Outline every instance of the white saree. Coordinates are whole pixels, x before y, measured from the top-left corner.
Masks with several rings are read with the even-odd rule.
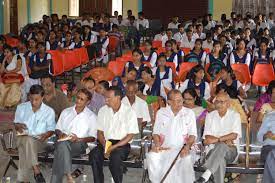
[[[185,143],[188,136],[192,135],[197,137],[196,121],[194,112],[191,109],[183,108],[175,117],[169,106],[168,107],[160,109],[157,114],[153,134],[158,134],[161,138],[162,147],[170,148],[169,150],[160,152],[161,153],[150,152],[146,155],[146,159],[148,167],[149,176],[150,180],[154,183],[159,183],[162,179],[182,147]],[[189,183],[195,181],[195,177],[191,155],[182,158],[180,156],[171,170],[164,182],[167,183]]]

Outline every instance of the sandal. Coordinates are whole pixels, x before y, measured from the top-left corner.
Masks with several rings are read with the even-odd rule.
[[[81,170],[77,168],[77,169],[74,170],[72,174],[71,175],[73,179],[74,177],[74,179],[79,177],[79,176],[83,174]]]

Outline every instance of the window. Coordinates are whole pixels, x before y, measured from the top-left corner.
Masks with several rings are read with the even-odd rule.
[[[69,0],[69,16],[79,16],[79,0]]]
[[[118,14],[121,15],[122,15],[122,0],[112,0],[112,15],[114,15],[114,11],[118,11]]]

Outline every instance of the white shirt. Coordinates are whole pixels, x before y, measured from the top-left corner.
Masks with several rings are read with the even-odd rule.
[[[205,88],[204,95],[204,99],[207,100],[211,97],[210,92],[210,87],[208,83],[206,81],[205,83]],[[188,88],[188,85],[189,79],[186,79],[183,83],[179,89],[182,93],[183,92]],[[196,86],[198,86],[197,83]]]
[[[195,40],[192,38],[190,42],[186,36],[184,39],[183,37],[183,41],[182,39],[180,46],[182,48],[188,48],[193,49],[194,48]]]
[[[234,144],[235,144],[238,150],[239,150],[240,139],[242,136],[241,123],[241,119],[239,113],[236,112],[231,109],[228,109],[225,115],[226,116],[220,117],[220,116],[217,110],[211,112],[207,114],[205,122],[205,126],[204,130],[203,139],[205,139],[205,136],[208,135],[214,136],[219,138],[219,137],[230,134],[230,133],[234,133],[238,134],[238,136],[236,140],[234,140]],[[213,147],[212,143],[209,148],[213,148]]]
[[[156,66],[157,57],[158,57],[157,53],[155,52],[153,52],[150,60],[149,61],[152,68]],[[147,57],[144,53],[143,55],[146,60],[149,58],[149,54]]]
[[[173,39],[174,39],[178,42],[182,42],[183,40],[186,36],[186,35],[187,34],[178,32],[174,34]]]
[[[178,29],[178,25],[181,24],[177,22],[176,24],[172,22],[171,21],[168,25],[168,29]]]
[[[137,30],[139,30],[139,25],[142,25],[144,29],[148,29],[149,27],[149,23],[148,19],[142,19],[144,20],[138,19],[136,21],[137,26]]]
[[[250,53],[247,53],[246,55],[245,64],[249,65],[247,66],[249,67],[251,59],[251,57]],[[234,54],[233,51],[230,55],[230,65],[234,64],[235,62],[236,64],[235,56],[234,58]],[[245,56],[244,54],[242,58],[239,58],[241,59]]]
[[[112,108],[111,108],[106,105],[101,108],[98,113],[97,124],[97,129],[101,131],[103,131],[105,139],[108,140],[110,139],[115,140],[120,140],[127,136],[129,134],[138,134],[139,130],[137,118],[135,111],[130,107],[122,103],[121,104],[120,108],[115,114],[114,112]]]
[[[204,42],[203,40],[202,48],[205,49],[207,48],[208,49],[211,51],[213,48],[213,42],[212,40],[210,44],[206,39]]]
[[[85,107],[83,111],[78,114],[77,113],[75,109],[75,104],[74,106],[64,109],[61,114],[57,123],[56,128],[58,130],[68,135],[70,134],[74,134],[79,138],[93,137],[97,137],[96,116],[93,112],[86,107]]]
[[[156,134],[160,136],[163,148],[164,147],[176,147],[174,148],[182,147],[182,145],[186,143],[186,139],[191,135],[197,137],[196,119],[195,116],[194,112],[190,109],[183,107],[175,116],[172,111],[170,106],[167,106],[167,107],[159,109],[159,110],[156,115],[155,125],[154,126],[153,130],[153,134]]]
[[[267,22],[269,26],[270,30],[274,25],[274,20],[272,19],[273,20],[269,19],[268,18]]]
[[[197,38],[204,40],[206,38],[206,34],[202,32],[200,35],[198,33],[194,33],[194,35],[193,35],[195,39],[199,39]]]
[[[154,38],[155,41],[162,41],[162,47],[165,47],[165,44],[168,39],[167,35],[165,33],[164,35],[160,34],[156,34]]]
[[[129,106],[135,111],[137,118],[141,118],[142,120],[142,121],[146,122],[150,122],[151,120],[148,107],[147,103],[142,99],[136,96],[135,98],[135,102],[131,105],[127,96],[126,96],[122,99],[122,103]]]

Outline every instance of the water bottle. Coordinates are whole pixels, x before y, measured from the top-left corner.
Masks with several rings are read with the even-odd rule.
[[[85,183],[88,182],[87,177],[88,176],[84,174],[82,177],[81,183]]]

